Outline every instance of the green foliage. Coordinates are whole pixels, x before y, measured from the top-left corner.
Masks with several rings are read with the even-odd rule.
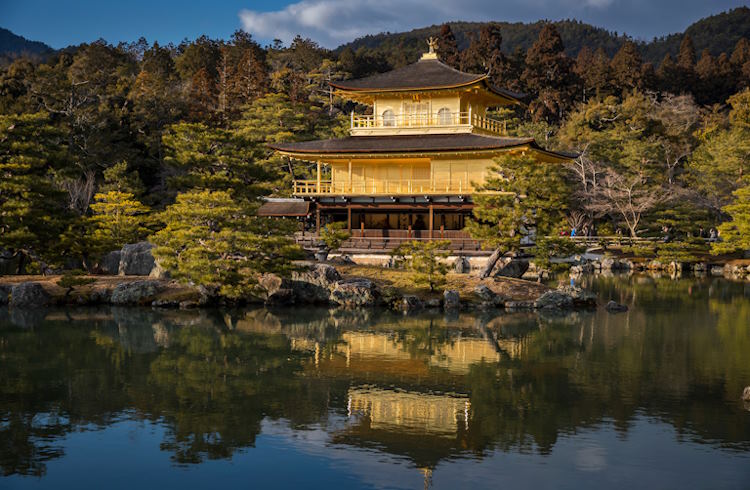
[[[726,206],[722,209],[731,217],[731,220],[720,225],[719,229],[721,241],[713,244],[712,251],[715,253],[729,253],[737,251],[741,251],[750,250],[750,184],[740,188],[733,193],[735,199],[733,203]]]
[[[268,192],[274,176],[257,163],[253,146],[247,147],[241,138],[229,130],[208,127],[202,123],[180,123],[170,127],[163,139],[167,154],[165,162],[174,168],[176,174],[170,180],[172,187],[181,192],[192,188],[226,191],[233,190],[237,198],[250,199]]]
[[[40,113],[16,116],[0,116],[0,247],[16,251],[24,251],[27,256],[37,254],[48,257],[55,252],[55,245],[69,218],[65,195],[54,186],[52,172],[60,157],[60,132],[53,126],[46,115]]]
[[[562,222],[569,198],[569,189],[564,176],[564,171],[559,164],[537,162],[532,156],[507,155],[495,160],[496,164],[481,190],[487,192],[474,195],[473,219],[467,226],[467,231],[475,238],[484,240],[490,247],[499,248],[504,252],[520,250],[521,239],[535,230],[537,237],[553,234],[558,224]]]
[[[58,279],[57,285],[67,290],[65,295],[67,296],[77,287],[87,285],[96,282],[96,279],[92,277],[84,277],[85,272],[80,270],[75,270],[67,272]]]
[[[284,222],[255,217],[253,209],[237,203],[228,191],[195,190],[179,194],[174,204],[166,208],[159,218],[166,226],[149,238],[155,245],[154,254],[160,264],[179,280],[202,286],[230,299],[242,299],[254,293],[259,274],[270,272],[287,275],[297,268],[291,260],[302,258],[302,250],[288,237],[291,230]]]
[[[656,258],[664,262],[669,262],[673,261],[682,262],[696,262],[700,260],[700,255],[706,254],[709,250],[709,246],[703,239],[697,238],[691,240],[670,242],[666,243],[660,243],[656,244]]]
[[[349,239],[350,235],[346,230],[345,232],[346,223],[342,222],[333,222],[325,225],[320,231],[320,239],[326,246],[328,250],[337,250],[343,242]]]
[[[414,240],[403,243],[392,252],[393,256],[398,258],[404,262],[407,269],[413,273],[415,284],[427,286],[431,292],[445,284],[448,267],[444,260],[448,257],[449,253],[445,251],[451,243],[445,240],[429,241]]]
[[[576,242],[568,237],[551,236],[549,237],[538,237],[532,251],[535,264],[540,268],[544,270],[550,270],[552,267],[551,259],[555,257],[560,258],[566,258],[585,251],[585,247],[577,245]]]
[[[107,193],[111,191],[115,191],[123,193],[129,193],[136,197],[140,197],[145,193],[145,189],[141,180],[137,172],[129,170],[127,162],[122,161],[103,171],[103,182],[99,189],[99,193]]]
[[[88,252],[95,254],[101,254],[122,248],[124,244],[140,242],[150,233],[147,224],[149,208],[136,199],[134,195],[130,193],[115,191],[110,192],[95,194],[95,202],[91,205],[92,215],[89,219],[90,228],[87,236]]]

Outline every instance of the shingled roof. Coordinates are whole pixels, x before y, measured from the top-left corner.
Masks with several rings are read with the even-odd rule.
[[[488,82],[488,74],[473,74],[459,71],[435,59],[422,59],[418,62],[387,72],[378,74],[363,78],[336,82],[331,82],[330,85],[341,90],[362,92],[381,91],[395,91],[455,88],[481,82],[490,90],[502,96],[516,100],[524,97],[525,95],[496,87]]]
[[[527,146],[560,158],[574,158],[578,155],[550,151],[539,147],[533,138],[512,138],[485,136],[469,133],[464,134],[443,134],[379,136],[359,136],[337,139],[319,140],[291,143],[282,143],[269,145],[272,149],[293,154],[341,154],[364,153],[370,154],[379,153],[387,154],[392,153],[428,153],[450,151],[482,151]]]
[[[257,216],[268,217],[275,217],[290,216],[301,217],[308,216],[310,203],[300,199],[278,199],[274,200],[268,200],[261,205],[257,212]]]

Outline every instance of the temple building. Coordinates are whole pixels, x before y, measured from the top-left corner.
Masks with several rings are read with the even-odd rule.
[[[417,62],[398,69],[364,78],[330,83],[336,95],[373,108],[370,115],[350,115],[350,136],[345,138],[277,144],[271,147],[285,157],[315,165],[317,169],[314,180],[294,180],[294,201],[274,204],[276,211],[268,215],[285,215],[284,207],[289,207],[287,215],[308,216],[317,232],[326,222],[343,221],[352,236],[343,248],[372,251],[391,249],[406,239],[450,239],[452,249],[464,253],[479,250],[480,244],[468,236],[463,229],[472,212],[472,197],[492,171],[493,159],[506,153],[533,154],[539,162],[561,163],[571,159],[570,155],[544,149],[531,138],[508,137],[505,121],[491,118],[487,112],[494,108],[522,104],[523,95],[497,87],[491,83],[487,74],[471,74],[456,70],[439,61],[435,52],[435,41],[431,39],[429,51]]]

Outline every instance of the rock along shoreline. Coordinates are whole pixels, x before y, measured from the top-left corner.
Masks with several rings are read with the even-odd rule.
[[[259,278],[258,294],[244,299],[239,304],[264,304],[268,306],[324,305],[348,308],[383,307],[401,311],[413,311],[430,308],[463,309],[503,308],[507,310],[558,309],[596,308],[596,296],[576,286],[566,286],[555,289],[535,282],[505,277],[495,277],[482,280],[467,274],[454,275],[444,291],[420,294],[386,284],[377,279],[378,271],[360,268],[367,276],[356,275],[357,270],[340,271],[333,265],[325,263],[311,263],[286,278],[273,274],[265,274]],[[0,305],[7,305],[12,308],[27,308],[62,305],[86,305],[147,306],[166,308],[194,308],[238,304],[228,302],[212,295],[204,288],[181,284],[168,279],[143,276],[91,276],[95,281],[90,284],[67,290],[57,285],[58,277],[25,276],[0,278]]]

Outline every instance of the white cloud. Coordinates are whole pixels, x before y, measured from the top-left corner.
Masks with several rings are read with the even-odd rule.
[[[239,17],[243,28],[259,40],[268,41],[277,38],[287,43],[298,34],[312,39],[327,47],[332,48],[361,36],[383,32],[400,32],[419,27],[453,21],[492,21],[526,22],[547,19],[576,18],[595,25],[645,38],[684,29],[688,24],[709,13],[714,13],[722,6],[730,6],[743,0],[715,0],[716,6],[706,7],[705,0],[446,0],[302,0],[275,11],[263,12],[251,10],[240,10]],[[684,8],[675,11],[675,4],[684,4]]]

